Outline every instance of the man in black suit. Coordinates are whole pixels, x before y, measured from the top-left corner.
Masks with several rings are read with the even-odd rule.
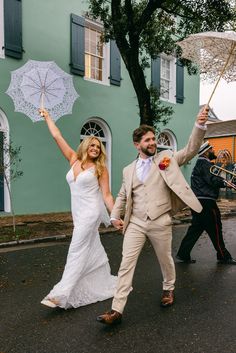
[[[234,260],[228,250],[226,249],[223,237],[222,231],[221,214],[216,202],[219,195],[219,190],[226,186],[224,179],[218,176],[213,175],[210,171],[212,164],[212,160],[216,159],[215,153],[213,148],[207,140],[200,148],[198,153],[199,157],[193,170],[191,177],[191,187],[203,207],[202,213],[198,213],[192,210],[192,222],[185,236],[182,241],[179,249],[177,253],[176,258],[182,262],[189,263],[195,263],[196,260],[191,259],[190,253],[195,244],[203,232],[206,231],[211,240],[214,247],[217,253],[217,257],[218,263],[234,265],[236,264],[236,260]]]

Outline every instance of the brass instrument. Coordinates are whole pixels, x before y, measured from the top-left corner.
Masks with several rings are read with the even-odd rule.
[[[236,191],[236,186],[234,182],[234,179],[236,182],[236,173],[233,172],[216,165],[213,165],[210,169],[210,173],[216,176],[219,176],[224,179],[225,184],[231,188],[235,189]],[[224,176],[221,174],[225,174]],[[228,175],[228,180],[227,178]]]

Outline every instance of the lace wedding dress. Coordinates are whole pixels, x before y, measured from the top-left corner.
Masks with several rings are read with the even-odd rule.
[[[107,299],[113,297],[116,283],[117,277],[111,275],[107,255],[101,243],[98,228],[101,222],[107,225],[110,223],[108,214],[104,205],[97,178],[94,173],[94,167],[88,169],[79,173],[75,180],[74,174],[73,165],[67,174],[66,178],[71,190],[71,205],[74,228],[71,242],[68,253],[64,272],[61,279],[44,299],[45,300],[52,299],[59,307],[67,309],[71,307],[75,308]]]

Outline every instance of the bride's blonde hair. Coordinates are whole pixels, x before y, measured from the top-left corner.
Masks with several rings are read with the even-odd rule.
[[[81,162],[81,167],[84,171],[84,166],[88,159],[88,149],[91,144],[92,144],[93,140],[97,140],[99,142],[100,146],[100,153],[98,157],[94,159],[95,167],[95,175],[99,178],[102,174],[106,166],[106,153],[104,145],[102,143],[99,138],[93,136],[89,136],[84,139],[79,146],[77,150],[77,156],[78,158]]]

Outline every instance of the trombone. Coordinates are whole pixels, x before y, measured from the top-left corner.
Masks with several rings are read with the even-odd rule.
[[[231,188],[232,188],[236,190],[236,186],[234,182],[235,179],[236,181],[236,175],[235,173],[223,168],[216,165],[213,165],[210,169],[210,173],[216,176],[218,176],[224,179],[225,184]],[[227,178],[228,176],[228,180]]]

